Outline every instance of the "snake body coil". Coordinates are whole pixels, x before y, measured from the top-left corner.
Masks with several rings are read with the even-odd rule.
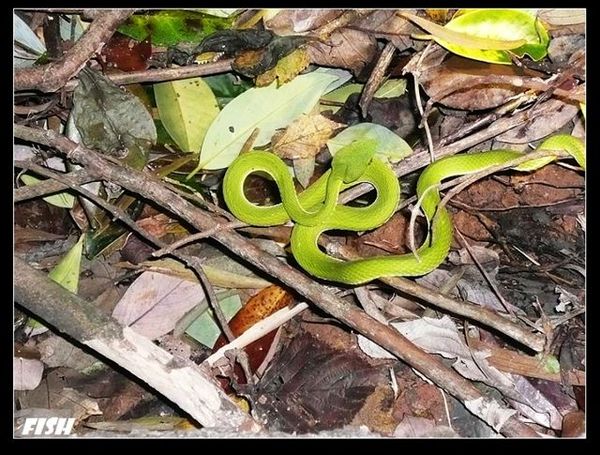
[[[224,178],[223,189],[225,200],[232,213],[243,222],[258,226],[280,225],[290,220],[295,222],[290,242],[292,252],[300,266],[313,275],[327,280],[349,284],[362,284],[382,277],[423,275],[437,268],[447,256],[452,242],[453,230],[451,218],[445,207],[440,207],[439,184],[443,179],[477,172],[522,156],[518,151],[500,150],[446,157],[431,164],[422,172],[417,184],[417,192],[424,213],[431,225],[431,234],[415,254],[379,256],[344,262],[326,254],[318,247],[318,238],[324,231],[336,229],[355,231],[365,231],[381,226],[394,214],[400,199],[400,186],[397,178],[389,166],[373,156],[375,144],[362,142],[351,144],[338,152],[329,171],[307,189],[298,195],[295,190],[293,181],[284,162],[270,152],[254,151],[240,155],[229,168]],[[270,206],[258,206],[248,201],[244,193],[244,182],[249,175],[256,172],[268,173],[279,187],[282,203]],[[363,182],[371,184],[378,193],[375,201],[367,207],[353,207],[337,204],[339,192]],[[581,167],[585,169],[585,153],[582,141],[569,135],[556,135],[543,142],[538,149],[549,150],[564,150],[574,157]],[[523,163],[513,169],[524,171],[530,171],[544,166],[556,157]]]

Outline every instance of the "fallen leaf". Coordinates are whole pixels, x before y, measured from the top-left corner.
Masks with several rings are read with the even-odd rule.
[[[132,283],[125,294],[117,304],[112,315],[120,324],[131,327],[138,333],[151,339],[155,339],[167,333],[173,329],[178,320],[182,318],[185,314],[205,299],[204,289],[200,284],[190,283],[189,281],[154,272],[144,272]]]
[[[301,33],[316,29],[328,23],[341,15],[345,11],[341,9],[283,9],[274,16],[265,21],[265,27],[280,35],[287,35],[295,33]]]
[[[197,77],[154,84],[155,99],[161,121],[163,125],[180,149],[184,152],[199,153],[208,128],[219,113],[218,103],[211,89],[201,77]]]
[[[150,114],[141,101],[134,95],[118,86],[101,74],[88,68],[84,68],[79,74],[79,82],[73,94],[73,103],[72,116],[83,143],[86,147],[97,149],[103,153],[123,160],[129,165],[137,169],[142,169],[147,161],[150,147],[156,143],[157,136],[154,122]]]
[[[312,63],[323,66],[328,66],[347,69],[351,71],[357,77],[369,63],[376,57],[377,51],[377,43],[375,38],[363,32],[349,28],[334,30],[329,39],[328,44],[320,43],[311,43],[308,48],[309,55]]]
[[[303,114],[287,127],[285,131],[273,136],[272,143],[272,148],[274,153],[283,158],[290,159],[299,159],[314,158],[332,135],[334,131],[345,126],[344,124],[338,123],[328,119],[320,114]]]
[[[246,141],[255,129],[260,130],[254,141],[254,146],[260,146],[268,143],[276,130],[285,127],[301,115],[310,112],[331,83],[338,79],[334,76],[316,72],[312,72],[298,77],[278,88],[275,83],[267,87],[249,89],[230,102],[219,114],[208,130],[203,144],[198,166],[188,177],[195,175],[200,169],[221,169],[229,166],[239,154]]]
[[[44,365],[40,360],[34,359],[29,359],[18,357],[13,357],[13,386],[14,390],[34,390],[41,382],[44,369]]]
[[[185,330],[186,333],[200,343],[210,348],[214,346],[222,332],[219,325],[216,321],[212,310],[206,309],[202,314],[193,321]],[[234,316],[242,307],[239,295],[235,294],[230,296],[219,299],[219,304],[227,321],[230,321]]]
[[[396,163],[412,153],[412,148],[399,136],[383,126],[371,123],[360,123],[344,130],[333,138],[327,141],[327,145],[332,155],[335,155],[339,150],[357,140],[370,139],[374,140],[376,144],[376,155],[382,159],[392,163]]]
[[[306,49],[300,48],[287,55],[280,59],[274,67],[256,77],[256,87],[264,86],[268,85],[276,80],[279,86],[290,81],[306,68],[307,68],[310,63],[309,57]]]
[[[301,158],[293,160],[293,164],[294,174],[299,183],[305,188],[309,186],[311,177],[314,175],[315,165],[315,160],[314,156],[309,158]]]
[[[230,28],[233,21],[232,17],[217,17],[193,11],[175,10],[163,10],[144,14],[136,14],[131,16],[118,28],[119,32],[140,41],[150,37],[153,44],[157,46],[173,46],[183,42],[198,43],[205,37],[213,33],[217,30]]]

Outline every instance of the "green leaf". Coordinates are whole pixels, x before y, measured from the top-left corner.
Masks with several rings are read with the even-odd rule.
[[[543,362],[544,370],[552,374],[556,374],[560,373],[560,364],[557,358],[553,355],[550,355],[550,354],[543,357]]]
[[[154,92],[160,118],[164,127],[172,138],[182,151],[187,152],[199,153],[205,135],[210,125],[219,113],[218,103],[211,89],[200,77],[154,84]]]
[[[215,320],[211,310],[207,310],[201,315],[186,329],[185,333],[204,345],[208,347],[212,348],[217,340],[221,333],[219,326]],[[230,321],[233,317],[242,307],[240,298],[237,294],[218,300],[227,321]]]
[[[328,86],[335,80],[336,76],[313,72],[308,74],[299,76],[290,82],[278,88],[276,82],[266,87],[249,89],[233,100],[223,109],[208,129],[203,145],[198,166],[188,177],[189,179],[201,169],[221,169],[229,166],[239,154],[243,146],[255,129],[260,130],[252,145],[259,146],[267,144],[276,130],[285,127],[301,115],[311,111]]]
[[[429,32],[436,42],[450,51],[464,57],[491,63],[511,64],[510,52],[520,57],[526,54],[537,61],[546,56],[549,39],[549,35],[541,23],[536,17],[523,10],[497,9],[475,9],[460,12],[443,27],[412,14],[404,13],[401,14]]]
[[[327,142],[328,149],[333,156],[344,147],[349,145],[356,141],[367,139],[375,140],[376,144],[375,154],[381,158],[392,163],[396,163],[412,153],[411,147],[399,136],[390,130],[380,125],[371,123],[362,123],[349,127]]]
[[[500,40],[524,40],[525,44],[510,50],[511,53],[521,57],[526,54],[537,62],[546,56],[549,42],[549,37],[548,33],[542,24],[534,15],[522,10],[479,9],[466,12],[450,21],[445,27],[451,30],[479,37]],[[452,52],[465,57],[492,63],[512,64],[512,61],[507,51],[470,49],[448,43],[444,44],[439,41],[437,42]]]
[[[367,167],[371,162],[376,152],[377,146],[377,141],[371,138],[362,137],[362,138],[344,146],[335,153],[331,164],[333,172],[341,172],[345,183],[350,183],[356,180],[363,174]]]
[[[220,109],[227,105],[231,100],[240,95],[247,90],[253,87],[251,83],[244,79],[242,79],[231,73],[222,74],[204,77],[203,79],[208,85],[217,99]]]
[[[399,79],[389,79],[375,92],[374,97],[377,98],[392,98],[401,96],[406,93],[407,80],[401,78]]]
[[[78,241],[65,255],[48,275],[48,277],[66,289],[73,293],[77,293],[79,281],[81,259],[83,246],[84,235],[81,235]]]
[[[141,41],[150,36],[152,44],[159,46],[173,46],[183,42],[198,43],[208,36],[216,31],[230,28],[234,20],[233,16],[224,18],[193,11],[168,10],[140,15],[133,15],[122,25],[118,28],[119,32],[137,40]]]
[[[42,198],[50,204],[58,207],[63,208],[71,209],[73,206],[75,201],[75,197],[67,192],[60,192],[60,193]],[[33,176],[26,174],[21,174],[20,179],[27,185],[35,185],[43,181],[43,180]]]
[[[340,103],[344,103],[352,94],[361,92],[364,86],[364,84],[351,83],[351,84],[344,85],[322,96],[320,100],[330,101]],[[321,112],[328,110],[332,110],[335,114],[341,107],[332,106],[325,104],[321,104],[319,108]]]

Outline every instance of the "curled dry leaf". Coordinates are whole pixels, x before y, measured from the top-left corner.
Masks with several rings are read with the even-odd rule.
[[[566,103],[557,99],[551,99],[540,104],[539,109],[543,109],[543,114],[537,116],[522,126],[512,129],[496,137],[496,140],[509,143],[520,144],[524,144],[541,139],[559,130],[574,118],[579,112],[579,105],[575,103]]]
[[[373,60],[377,53],[377,44],[376,40],[373,36],[361,31],[348,28],[343,28],[332,33],[329,40],[329,44],[319,43],[313,43],[309,45],[308,50],[311,58],[311,62],[318,65],[342,68],[350,70],[355,75],[359,75],[364,68]]]
[[[327,141],[337,129],[344,127],[345,125],[328,119],[320,114],[303,115],[293,122],[285,131],[274,136],[272,143],[273,150],[279,157],[290,159],[301,159],[314,157],[327,142]]]
[[[497,107],[504,103],[511,97],[526,90],[524,80],[530,78],[542,82],[536,77],[539,73],[527,69],[523,76],[522,71],[513,66],[498,65],[480,62],[456,56],[452,56],[445,60],[446,52],[440,49],[428,54],[418,69],[419,81],[427,94],[433,102],[438,102],[452,108],[467,110],[482,110]],[[410,64],[405,68],[412,71],[414,67]]]
[[[263,289],[249,300],[229,322],[232,333],[237,337],[255,324],[281,309],[292,304],[294,301],[292,294],[280,287],[275,285],[271,285]],[[260,368],[275,338],[276,331],[272,331],[261,338],[249,344],[243,349],[247,353],[251,370],[255,372]],[[225,345],[226,341],[222,334],[217,340],[213,347],[215,352],[221,347]],[[238,370],[236,376],[239,381],[243,376]]]
[[[340,16],[345,11],[340,9],[323,10],[309,9],[287,9],[280,12],[273,17],[265,21],[265,27],[279,35],[286,35],[305,32],[319,28]]]

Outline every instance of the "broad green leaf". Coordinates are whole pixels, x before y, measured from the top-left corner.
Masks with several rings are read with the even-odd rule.
[[[203,143],[198,166],[188,177],[189,179],[201,169],[221,169],[229,166],[239,154],[243,146],[255,129],[259,131],[253,143],[255,147],[267,144],[276,130],[285,127],[301,115],[311,111],[328,86],[335,80],[336,76],[312,72],[308,74],[299,76],[290,82],[278,88],[276,82],[266,87],[249,89],[233,100],[223,109],[209,128]]]
[[[536,17],[524,10],[496,9],[474,9],[460,12],[448,23],[444,27],[411,14],[405,13],[400,13],[429,32],[436,42],[450,51],[464,57],[491,63],[512,64],[509,52],[520,57],[527,53],[532,59],[538,61],[546,55],[549,38],[547,31]]]
[[[154,84],[154,92],[160,118],[164,127],[182,151],[187,152],[199,153],[205,135],[210,125],[219,113],[218,103],[211,89],[201,77],[166,82]]]
[[[83,248],[84,235],[81,235],[78,241],[65,255],[48,275],[48,277],[68,290],[73,293],[77,293],[79,281],[81,259]]]
[[[144,14],[130,16],[125,23],[118,28],[118,32],[140,41],[150,36],[152,44],[159,46],[173,46],[183,42],[200,43],[203,39],[216,31],[230,28],[234,20],[233,16],[225,18],[193,11],[173,10],[167,10]]]
[[[377,98],[392,98],[402,96],[406,91],[407,82],[406,79],[399,78],[401,79],[389,79],[383,83],[381,87],[375,92],[374,97]]]
[[[380,125],[371,123],[362,123],[349,127],[327,142],[328,149],[333,156],[344,147],[349,145],[355,141],[370,139],[375,140],[376,144],[376,149],[375,154],[381,158],[392,163],[396,163],[412,153],[411,147],[399,136],[390,130]]]
[[[63,208],[71,209],[74,205],[75,197],[67,192],[62,192],[57,194],[45,197],[43,199],[50,204],[58,207]],[[20,177],[23,182],[27,185],[35,185],[43,181],[43,180],[33,176],[26,174],[22,174]]]
[[[220,335],[221,331],[212,313],[212,310],[207,310],[201,315],[187,328],[185,332],[194,339],[206,346],[212,348]],[[219,304],[227,320],[229,322],[242,307],[240,298],[237,294],[219,300]]]

